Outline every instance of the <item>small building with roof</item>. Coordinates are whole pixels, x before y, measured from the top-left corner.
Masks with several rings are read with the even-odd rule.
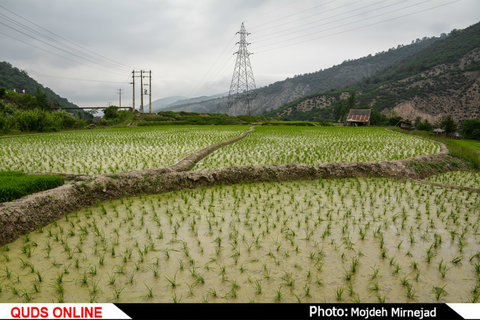
[[[371,109],[350,109],[349,113],[347,116],[346,121],[346,125],[349,126],[370,126]]]

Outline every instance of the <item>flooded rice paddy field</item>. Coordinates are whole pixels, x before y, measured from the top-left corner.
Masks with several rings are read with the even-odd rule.
[[[0,170],[16,170],[28,173],[33,172],[53,172],[79,174],[93,174],[122,172],[155,168],[170,166],[194,152],[215,143],[235,137],[248,130],[248,126],[162,126],[160,127],[146,127],[116,128],[100,130],[61,132],[63,133],[20,136],[0,140]]]
[[[365,127],[280,127],[264,126],[255,128],[255,131],[242,140],[219,149],[198,163],[195,169],[207,169],[231,166],[248,165],[297,163],[315,164],[328,162],[349,161],[374,161],[403,159],[420,155],[437,153],[441,150],[436,143],[415,137],[388,131],[383,128]]]
[[[451,171],[453,172],[448,172],[431,176],[424,180],[440,183],[466,187],[476,188],[480,188],[480,171]]]
[[[71,214],[0,249],[0,302],[298,302],[478,302],[480,294],[480,201],[478,193],[386,179],[333,179],[295,182],[247,184],[187,190],[108,202]]]

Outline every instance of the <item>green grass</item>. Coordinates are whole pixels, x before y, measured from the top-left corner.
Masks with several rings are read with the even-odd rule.
[[[444,143],[448,149],[450,154],[468,161],[472,163],[475,168],[480,168],[480,142],[473,140],[457,140],[431,134],[430,132],[424,131],[415,130],[411,131],[403,130],[399,128],[391,128],[392,130],[406,134],[420,136],[426,138]]]
[[[63,177],[47,175],[27,175],[21,172],[15,171],[0,171],[0,203],[14,200],[22,197],[26,195],[52,188],[62,185],[65,182]]]
[[[474,140],[464,139],[466,140],[458,140],[457,142],[458,144],[463,146],[480,150],[480,141]]]

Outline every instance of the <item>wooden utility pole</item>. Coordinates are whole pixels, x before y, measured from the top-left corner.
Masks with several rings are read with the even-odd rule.
[[[149,113],[152,113],[152,102],[151,85],[151,77],[152,79],[151,73],[151,69],[149,72]]]
[[[141,94],[141,101],[140,112],[144,113],[143,98],[143,70],[140,70],[140,78],[141,84],[140,82]]]
[[[135,72],[133,69],[132,74],[132,83],[133,87],[132,96],[132,110],[130,111],[134,112],[135,110]]]

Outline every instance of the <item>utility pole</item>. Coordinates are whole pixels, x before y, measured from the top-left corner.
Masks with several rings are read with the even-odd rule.
[[[238,51],[233,54],[237,56],[230,87],[228,99],[228,107],[232,107],[233,103],[239,100],[244,100],[247,105],[248,114],[251,115],[251,111],[250,102],[255,95],[251,92],[256,89],[255,81],[249,57],[252,53],[248,52],[247,46],[251,44],[246,41],[246,37],[251,34],[247,32],[242,21],[240,31],[236,33],[240,35],[239,47]]]
[[[151,70],[149,70],[149,113],[152,113],[152,102],[151,85]]]
[[[121,89],[117,89],[117,93],[119,94],[119,108],[121,108],[121,97],[123,90],[124,89],[119,88]]]
[[[132,95],[132,107],[131,111],[134,112],[135,110],[135,72],[133,69],[132,74],[132,83],[131,83],[133,88]]]
[[[144,113],[143,98],[143,70],[140,70],[140,87],[141,93],[140,97],[141,99],[140,112],[143,113]]]
[[[152,110],[151,106],[152,102],[151,89],[152,83],[151,70],[147,71],[145,70],[141,70],[137,71],[133,70],[132,73],[132,82],[133,88],[132,97],[132,111],[136,110],[135,109],[135,79],[136,77],[140,77],[140,112],[144,113],[144,95],[149,95],[149,111],[151,114]],[[144,84],[143,78],[147,78],[147,77],[146,73],[148,73],[148,84]],[[143,88],[148,86],[148,90]]]

